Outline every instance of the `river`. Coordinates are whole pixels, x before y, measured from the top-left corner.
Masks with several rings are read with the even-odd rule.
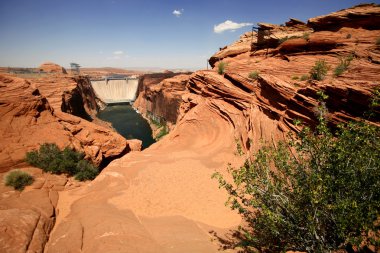
[[[103,110],[98,113],[97,117],[105,121],[110,122],[115,130],[120,134],[127,139],[138,139],[142,141],[143,145],[143,149],[148,147],[156,141],[152,137],[152,132],[150,127],[147,121],[138,113],[133,109],[131,105],[114,105],[112,106],[108,106]]]

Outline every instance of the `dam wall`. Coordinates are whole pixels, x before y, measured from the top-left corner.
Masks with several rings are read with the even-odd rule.
[[[137,78],[112,79],[107,79],[102,80],[91,80],[91,84],[98,98],[107,104],[127,103],[131,103],[136,99],[139,79]]]

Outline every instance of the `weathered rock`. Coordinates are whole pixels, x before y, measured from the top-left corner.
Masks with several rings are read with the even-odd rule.
[[[51,73],[56,73],[67,74],[67,73],[66,69],[57,64],[51,62],[48,62],[44,63],[39,66],[39,70],[44,72]]]
[[[186,85],[190,75],[177,75],[177,76],[163,80],[162,82],[154,83],[155,84],[144,83],[144,88],[139,94],[139,96],[134,103],[134,107],[138,109],[145,117],[149,118],[153,116],[159,121],[163,121],[170,124],[176,124],[179,114],[178,108],[179,108],[182,101],[181,95],[187,93],[186,89]]]
[[[357,28],[361,28],[371,30],[376,30],[380,29],[380,4],[361,4],[351,8],[345,9],[326,15],[315,17],[308,20],[308,26],[312,28],[316,31],[328,30],[331,31],[336,31],[343,27]]]
[[[230,54],[228,50],[250,43],[249,33],[243,40],[220,51],[216,62],[222,60],[228,64],[225,75],[219,75],[216,70],[198,71],[187,77],[178,77],[163,81],[151,82],[148,87],[140,86],[140,96],[137,102],[140,111],[149,111],[157,116],[171,118],[174,124],[172,130],[165,138],[141,152],[132,152],[110,163],[93,182],[83,187],[66,192],[61,192],[57,207],[59,213],[55,228],[44,252],[218,252],[219,244],[210,237],[210,230],[222,235],[241,224],[240,216],[224,206],[227,195],[218,188],[218,182],[210,177],[216,171],[226,174],[227,163],[239,166],[245,158],[234,154],[238,145],[247,153],[253,153],[264,142],[272,143],[285,138],[288,132],[299,130],[292,120],[300,119],[313,126],[316,122],[317,91],[324,91],[329,97],[326,102],[329,112],[327,116],[332,124],[360,119],[367,108],[374,88],[379,86],[379,49],[374,43],[380,35],[380,31],[343,27],[338,32],[322,31],[311,33],[300,41],[295,39],[270,50],[266,48]],[[331,68],[323,81],[300,81],[301,75],[307,75],[318,59],[324,59]],[[356,55],[347,70],[337,78],[333,74],[333,68],[339,64],[339,57],[347,57],[352,54]],[[85,140],[87,128],[80,129],[78,117],[66,117],[64,121]],[[288,28],[274,27],[273,31],[285,37],[296,33],[302,36],[304,31],[298,27]],[[380,118],[372,117],[370,123],[379,125]],[[258,78],[249,78],[249,73],[257,70]],[[91,148],[91,152],[96,153],[97,148]]]
[[[0,127],[0,134],[2,137],[0,144],[0,167],[2,171],[11,169],[11,167],[22,163],[24,159],[26,152],[36,149],[43,143],[55,143],[60,147],[71,146],[79,151],[83,151],[95,164],[100,165],[104,160],[108,160],[121,155],[126,151],[127,141],[120,135],[108,129],[91,123],[78,117],[58,111],[58,102],[53,101],[56,96],[51,96],[51,100],[56,109],[53,109],[46,98],[41,95],[35,84],[33,85],[22,79],[2,75],[0,78],[0,114],[1,118]]]
[[[58,176],[42,173],[40,169],[32,168],[24,168],[23,170],[31,174],[35,180],[32,185],[26,187],[23,192],[16,191],[9,187],[4,186],[4,173],[0,173],[0,231],[0,252],[43,252],[45,245],[49,238],[49,234],[55,222],[55,209],[58,199],[58,194],[57,189],[63,190],[66,186],[67,179],[63,176]]]

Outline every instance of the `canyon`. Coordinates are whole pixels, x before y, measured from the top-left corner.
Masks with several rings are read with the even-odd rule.
[[[239,40],[221,49],[208,60],[213,69],[182,74],[172,73],[148,74],[141,76],[137,88],[139,94],[133,106],[149,121],[158,120],[168,127],[169,133],[159,141],[142,151],[139,140],[126,140],[105,123],[96,118],[96,113],[103,104],[96,96],[87,77],[55,72],[45,77],[27,80],[7,74],[0,74],[0,131],[2,138],[0,145],[0,170],[2,179],[7,171],[17,168],[30,172],[37,180],[20,193],[0,183],[0,252],[219,252],[222,248],[214,233],[225,239],[241,222],[240,216],[224,205],[228,197],[211,176],[216,171],[228,177],[227,166],[239,166],[245,157],[236,153],[238,149],[247,154],[252,154],[264,143],[274,143],[285,138],[289,132],[297,132],[301,129],[294,120],[300,120],[313,127],[317,122],[318,91],[323,91],[327,96],[328,120],[332,127],[340,123],[363,118],[363,113],[368,110],[374,91],[380,88],[380,47],[377,42],[380,37],[380,5],[364,4],[323,16],[312,18],[306,23],[292,19],[284,25],[258,24],[267,33],[262,37],[257,33],[249,32],[242,35]],[[103,168],[99,176],[91,182],[78,182],[71,178],[44,173],[24,163],[25,153],[46,142],[55,142],[61,147],[70,146],[85,153],[87,158]],[[305,79],[317,60],[323,60],[331,67],[323,81]],[[334,75],[334,69],[345,57],[353,57],[347,70],[339,75]],[[378,115],[367,120],[370,124],[380,125],[379,106],[372,108]],[[221,74],[217,72],[220,62],[226,65]],[[48,63],[46,68],[60,70],[58,66]],[[229,249],[224,252],[236,252]]]

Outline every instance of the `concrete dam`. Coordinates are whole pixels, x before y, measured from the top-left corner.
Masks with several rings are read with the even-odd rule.
[[[109,104],[132,103],[136,99],[138,84],[139,79],[135,77],[127,77],[123,78],[107,78],[100,80],[91,80],[91,84],[98,98],[102,100],[104,103]]]

